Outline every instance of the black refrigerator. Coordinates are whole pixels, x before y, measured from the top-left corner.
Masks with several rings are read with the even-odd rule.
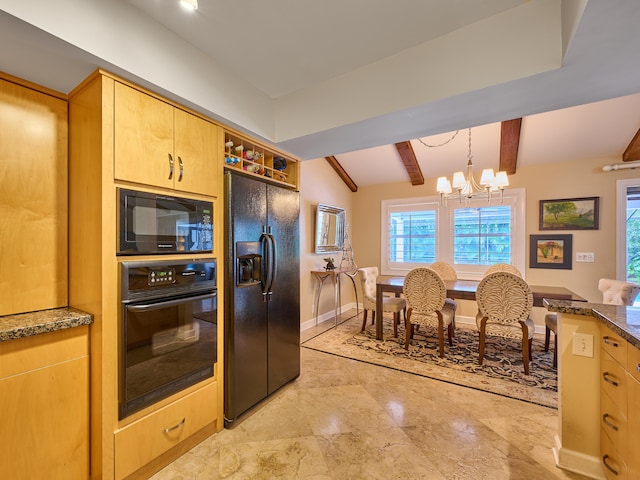
[[[239,172],[225,171],[225,234],[224,337],[225,426],[230,427],[239,416],[284,385],[300,375],[300,313],[299,250],[299,193]]]

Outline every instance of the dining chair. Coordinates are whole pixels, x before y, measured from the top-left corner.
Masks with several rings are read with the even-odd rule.
[[[489,266],[485,272],[484,276],[497,272],[503,271],[511,273],[516,275],[522,278],[521,272],[514,266],[510,264],[500,263]]]
[[[450,264],[446,262],[440,261],[436,261],[430,265],[429,269],[430,268],[437,272],[444,281],[457,281],[457,274],[455,268]],[[455,313],[457,309],[457,302],[452,298],[446,298],[445,302],[454,310],[452,323],[454,332],[455,334]]]
[[[375,324],[376,302],[376,284],[379,271],[377,267],[364,267],[358,269],[358,274],[360,278],[363,296],[363,305],[364,313],[361,331],[365,330],[367,319],[367,314],[370,309],[372,312],[372,324]],[[393,317],[394,337],[397,337],[397,326],[400,320],[400,312],[404,311],[406,316],[406,302],[404,298],[383,296],[382,300],[383,312],[393,312]]]
[[[602,295],[602,303],[612,305],[621,305],[632,306],[640,291],[640,285],[634,283],[605,278],[601,278],[598,283],[598,289]],[[553,366],[557,368],[557,349],[558,345],[557,332],[557,313],[547,313],[545,316],[545,345],[544,350],[549,351],[550,335],[552,331],[554,335]]]
[[[452,326],[454,312],[452,307],[446,303],[446,287],[443,280],[437,272],[431,268],[421,267],[410,271],[404,279],[403,291],[407,304],[407,309],[405,321],[405,349],[408,349],[411,338],[413,338],[414,326],[423,325],[437,328],[439,349],[439,356],[444,358],[444,328],[447,327],[449,344],[452,345],[453,325]]]
[[[479,365],[483,364],[486,334],[506,338],[519,338],[522,342],[522,358],[525,375],[529,375],[529,362],[531,358],[531,349],[535,326],[530,316],[533,304],[533,296],[530,288],[526,282],[516,274],[503,271],[498,271],[485,276],[478,285],[476,293],[476,299],[479,309],[476,321],[479,332]]]

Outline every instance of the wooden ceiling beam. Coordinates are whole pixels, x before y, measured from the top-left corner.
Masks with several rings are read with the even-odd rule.
[[[406,170],[410,178],[412,185],[424,185],[424,178],[419,165],[410,141],[399,142],[394,144],[402,160]]]
[[[329,156],[325,158],[335,171],[342,180],[348,187],[352,192],[355,192],[359,189],[355,183],[334,156]]]
[[[623,161],[627,162],[628,161],[635,161],[640,160],[640,129],[639,129],[625,150],[622,157]]]
[[[519,146],[522,118],[518,118],[501,122],[500,160],[499,165],[499,171],[504,171],[509,175],[516,173],[517,158]]]

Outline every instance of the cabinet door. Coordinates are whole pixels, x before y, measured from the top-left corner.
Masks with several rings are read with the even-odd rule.
[[[0,236],[2,242],[0,252],[0,316],[59,307],[67,305],[67,250],[68,246],[67,203],[67,105],[65,101],[0,79]]]
[[[16,480],[42,478],[62,480],[88,478],[89,473],[88,380],[88,357],[83,357],[0,380],[0,430],[5,440],[0,451],[0,478]]]
[[[174,154],[174,107],[142,92],[116,82],[115,87],[114,140],[114,159],[114,179],[168,188],[173,188],[177,164]],[[171,160],[175,163],[173,173],[171,173]]]
[[[214,196],[218,194],[218,153],[221,149],[218,141],[219,127],[207,121],[181,110],[175,109],[175,157],[176,164],[175,189],[183,191]]]
[[[640,456],[639,452],[640,438],[640,383],[633,377],[629,382],[629,387],[627,392],[628,396],[628,436],[626,444],[627,449],[625,453],[629,463],[630,478],[640,478]]]

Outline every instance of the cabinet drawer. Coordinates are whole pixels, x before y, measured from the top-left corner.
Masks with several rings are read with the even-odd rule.
[[[209,424],[216,420],[217,402],[217,383],[213,382],[175,402],[168,405],[157,411],[150,414],[115,432],[115,476],[117,480],[124,478]]]
[[[601,391],[600,396],[600,410],[601,414],[600,418],[601,430],[605,432],[624,460],[627,460],[627,451],[628,421],[617,406],[605,391]]]
[[[627,359],[627,341],[604,325],[600,325],[601,337],[601,345],[603,350],[607,352],[622,365],[626,365]]]
[[[640,349],[634,347],[629,344],[627,354],[627,369],[632,376],[637,380],[640,381]]]
[[[623,415],[626,420],[627,417],[627,383],[630,378],[620,364],[616,361],[606,352],[602,352],[601,358],[600,379],[601,389],[607,394]]]
[[[601,449],[601,460],[603,469],[608,480],[625,480],[629,478],[628,473],[627,466],[620,456],[606,433],[601,429],[600,437]]]

